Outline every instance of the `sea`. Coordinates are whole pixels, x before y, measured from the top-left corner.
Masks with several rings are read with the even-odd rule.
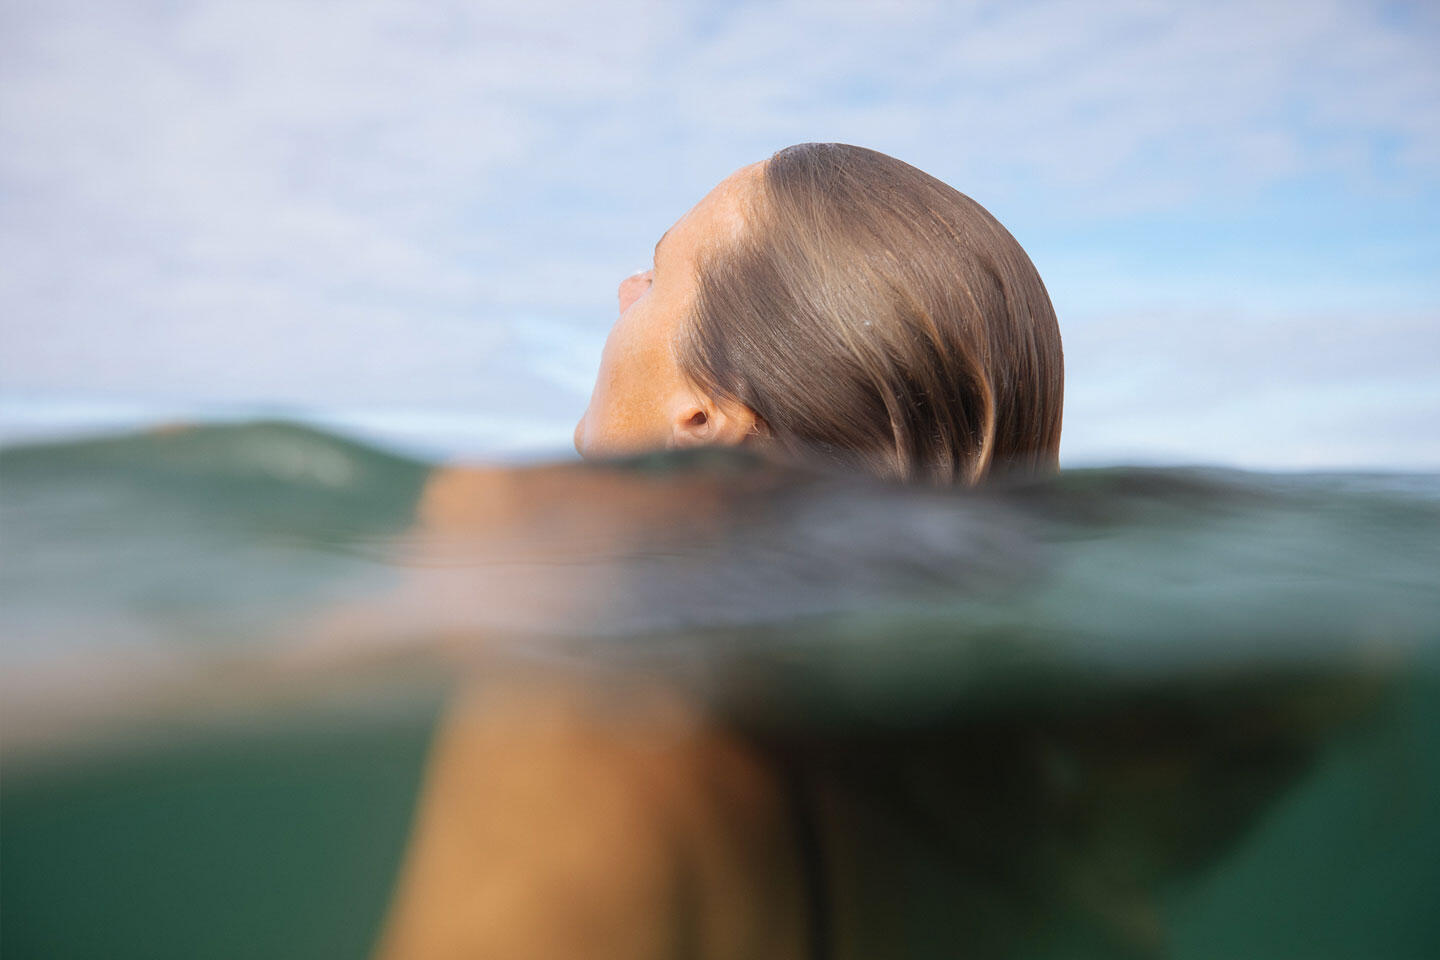
[[[281,419],[173,425],[62,439],[11,438],[0,456],[0,956],[20,958],[363,958],[374,949],[402,865],[434,736],[459,688],[536,675],[616,690],[638,677],[672,691],[718,725],[793,757],[813,779],[866,798],[864,927],[878,931],[866,954],[900,957],[1436,957],[1440,946],[1440,473],[1250,471],[1115,464],[968,490],[897,485],[723,450],[669,452],[612,460],[457,465]]]

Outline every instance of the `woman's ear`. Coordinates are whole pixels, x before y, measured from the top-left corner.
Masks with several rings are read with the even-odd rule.
[[[687,392],[677,399],[671,413],[671,447],[690,447],[708,445],[738,445],[753,433],[757,432],[758,417],[749,407],[737,401],[720,401],[696,392]]]

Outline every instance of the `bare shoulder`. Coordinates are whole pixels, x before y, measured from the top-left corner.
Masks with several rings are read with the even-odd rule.
[[[653,689],[529,683],[478,687],[457,699],[437,736],[405,867],[379,956],[390,958],[531,957],[658,958],[671,956],[773,958],[801,956],[804,935],[798,872],[781,786],[747,745],[671,696]]]

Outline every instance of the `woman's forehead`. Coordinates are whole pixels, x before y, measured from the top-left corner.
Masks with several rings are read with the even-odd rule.
[[[763,161],[739,169],[723,180],[672,226],[657,246],[657,259],[662,255],[661,251],[676,247],[690,251],[696,251],[707,245],[719,242],[733,241],[742,236],[748,224],[748,211],[761,182]]]

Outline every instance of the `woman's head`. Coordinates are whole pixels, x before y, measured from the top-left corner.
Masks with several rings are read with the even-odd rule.
[[[621,283],[621,317],[609,339],[593,398],[576,431],[577,448],[586,454],[704,443],[765,443],[794,456],[856,467],[884,477],[970,483],[997,472],[1048,470],[1057,464],[1063,390],[1063,358],[1053,309],[1038,274],[1014,238],[979,205],[936,179],[885,154],[842,144],[800,144],[731,176],[667,232],[658,247],[654,269]]]

